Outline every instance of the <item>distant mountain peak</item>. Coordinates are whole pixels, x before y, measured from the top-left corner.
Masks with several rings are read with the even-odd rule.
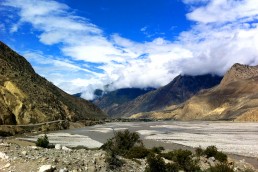
[[[233,65],[225,75],[221,83],[221,86],[224,86],[232,82],[240,80],[247,79],[258,76],[258,66],[253,66],[245,65],[237,63]]]
[[[109,95],[104,96],[100,101],[95,103],[101,108],[110,116],[120,117],[122,116],[126,117],[136,113],[143,112],[147,112],[155,110],[160,110],[170,105],[174,104],[179,104],[185,101],[198,92],[203,89],[207,89],[219,84],[222,78],[223,77],[208,74],[206,75],[193,76],[187,75],[180,75],[174,78],[171,82],[164,86],[155,90],[149,90],[145,93],[141,95],[133,97],[133,99],[124,99],[118,103],[109,104],[114,100],[112,96],[116,97],[117,100],[121,100],[121,91],[127,95],[133,91],[131,88],[128,92],[124,89],[116,91]]]

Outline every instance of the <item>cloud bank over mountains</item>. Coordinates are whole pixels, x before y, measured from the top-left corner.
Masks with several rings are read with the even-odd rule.
[[[93,91],[97,88],[102,89],[105,85],[109,84],[111,89],[130,87],[158,87],[166,84],[179,74],[197,75],[210,73],[222,75],[236,62],[251,65],[258,65],[258,0],[183,0],[189,11],[186,15],[187,19],[192,21],[191,29],[181,32],[176,39],[171,40],[160,37],[155,38],[151,41],[147,42],[137,42],[121,36],[117,32],[110,35],[106,35],[104,30],[97,26],[88,19],[76,15],[75,11],[65,4],[51,0],[4,0],[0,5],[4,7],[7,14],[15,11],[17,19],[12,21],[9,27],[5,25],[5,29],[11,32],[19,32],[20,27],[25,24],[30,24],[33,29],[36,30],[35,35],[42,44],[49,45],[58,45],[63,56],[57,57],[53,55],[45,54],[41,51],[37,50],[33,51],[24,51],[23,54],[33,65],[37,72],[49,79],[55,84],[70,93],[83,92],[83,97],[87,99],[93,99]]]

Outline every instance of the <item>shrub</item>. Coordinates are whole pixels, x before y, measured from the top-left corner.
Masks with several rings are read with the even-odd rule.
[[[221,152],[217,152],[215,156],[215,160],[216,159],[221,162],[227,162],[227,155]]]
[[[227,155],[221,152],[219,152],[215,146],[209,146],[204,150],[204,154],[207,155],[208,159],[210,157],[214,157],[216,159],[221,162],[227,162]]]
[[[120,167],[125,163],[121,160],[120,160],[114,152],[107,152],[106,159],[107,165],[108,163],[108,167],[111,171],[112,170],[116,169]]]
[[[198,157],[199,157],[204,154],[204,150],[200,147],[199,147],[195,149],[195,152]]]
[[[210,157],[215,157],[217,153],[218,152],[216,147],[214,146],[209,146],[204,150],[204,154],[207,155],[208,159]]]
[[[178,172],[180,169],[179,165],[176,163],[169,163],[167,164],[166,165],[166,172]]]
[[[129,130],[125,130],[123,131],[119,131],[114,133],[114,137],[110,139],[104,144],[103,144],[101,148],[107,152],[106,161],[108,165],[108,168],[112,170],[122,166],[123,162],[117,156],[117,155],[126,156],[129,151],[136,146],[137,146],[137,143],[140,143],[141,147],[143,147],[140,138],[139,134],[135,132],[129,132]],[[133,152],[135,152],[135,150],[132,150],[132,151],[130,154],[131,157],[134,158]],[[143,156],[139,154],[138,154],[134,156]],[[143,149],[141,153],[145,153]],[[141,148],[135,148],[139,150]]]
[[[160,155],[166,159],[171,160],[175,159],[174,158],[174,152],[173,151],[169,151],[171,152],[163,153]]]
[[[161,156],[153,154],[154,153],[152,153],[148,155],[147,160],[148,165],[147,166],[145,170],[145,172],[166,172],[166,165],[164,161],[161,157]]]
[[[37,139],[36,146],[43,147],[43,148],[47,148],[49,145],[49,141],[47,136],[45,133],[45,135]]]
[[[180,149],[179,150],[175,150],[174,152],[174,156],[173,160],[179,164],[180,166],[184,166],[186,163],[186,162],[191,160],[192,158],[191,159],[192,152],[188,150],[184,150]]]
[[[147,157],[150,152],[150,151],[143,146],[137,146],[132,148],[127,152],[126,157],[131,159],[135,158],[140,159]]]
[[[129,130],[123,130],[125,131],[121,131],[115,132],[115,136],[111,139],[106,142],[101,148],[107,151],[111,151],[115,153],[116,154],[125,156],[129,150],[138,144],[142,145],[139,134],[135,132],[129,132]]]
[[[222,164],[218,164],[213,167],[209,167],[211,168],[207,169],[207,172],[234,172],[234,170],[230,167],[229,166],[229,165],[225,163],[220,163]]]
[[[164,149],[165,151],[164,147],[160,146],[158,147],[153,147],[151,150],[151,152],[158,154],[160,154]]]
[[[163,153],[162,156],[167,159],[170,160],[174,161],[177,166],[181,169],[185,171],[198,171],[200,169],[197,164],[197,162],[192,160],[192,152],[188,150],[184,150],[180,149],[179,150],[171,151],[167,153]]]
[[[174,151],[174,162],[178,163],[181,169],[182,169],[187,172],[198,171],[200,169],[197,164],[197,162],[193,161],[192,158],[192,152],[188,150],[184,150],[181,149]]]

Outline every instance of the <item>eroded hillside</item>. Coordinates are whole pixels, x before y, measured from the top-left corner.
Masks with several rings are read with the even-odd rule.
[[[91,103],[80,98],[77,98],[66,93],[36,73],[35,72],[30,64],[25,59],[25,58],[19,55],[8,47],[4,43],[0,42],[0,114],[0,124],[26,124],[65,119],[73,121],[90,118],[101,118],[105,117],[104,113],[97,107]]]

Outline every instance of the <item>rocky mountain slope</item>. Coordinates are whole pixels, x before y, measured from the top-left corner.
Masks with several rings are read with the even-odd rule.
[[[144,89],[138,88],[123,88],[121,89],[120,89],[105,93],[103,96],[98,96],[100,97],[94,100],[93,99],[93,103],[97,105],[99,107],[105,112],[109,115],[112,115],[112,110],[118,106],[122,104],[133,100],[139,96],[143,95],[151,91],[156,90],[153,88],[148,88]]]
[[[183,120],[224,120],[247,121],[258,121],[258,66],[250,66],[238,64],[234,64],[231,68],[225,75],[220,85],[214,88],[201,92],[187,101],[186,103],[180,106],[175,107],[171,107],[163,111],[156,112],[152,112],[148,114],[138,114],[133,117],[141,117],[146,116],[156,118],[171,118]]]
[[[25,59],[25,58],[19,55],[2,42],[0,42],[0,114],[0,124],[26,124],[65,119],[73,121],[90,118],[102,118],[106,116],[100,109],[93,104],[80,98],[77,98],[66,93],[42,77],[35,73],[31,65]]]
[[[179,75],[171,82],[165,86],[153,91],[151,91],[143,95],[138,97],[132,101],[126,102],[120,105],[111,107],[108,111],[108,115],[115,117],[121,117],[121,116],[125,117],[140,112],[145,112],[163,109],[164,108],[170,105],[174,105],[182,103],[201,90],[204,89],[210,88],[220,83],[222,78],[218,76],[209,75],[195,76],[189,76],[185,75],[183,76]]]

